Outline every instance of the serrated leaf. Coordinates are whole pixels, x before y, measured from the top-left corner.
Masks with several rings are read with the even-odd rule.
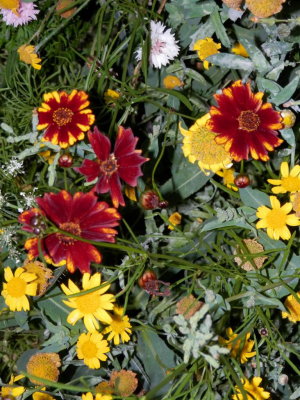
[[[234,69],[238,69],[250,72],[254,70],[254,66],[253,62],[249,59],[236,55],[225,53],[219,53],[210,56],[206,58],[206,60],[213,64],[219,66],[223,68]]]
[[[263,205],[270,206],[269,200],[269,196],[266,194],[256,189],[252,189],[251,187],[247,187],[247,188],[240,189],[239,192],[241,199],[244,204],[244,205],[249,206],[253,208],[257,208]]]
[[[271,102],[278,106],[291,99],[297,88],[299,83],[299,76],[295,76],[292,81],[279,92],[276,96],[269,100]]]

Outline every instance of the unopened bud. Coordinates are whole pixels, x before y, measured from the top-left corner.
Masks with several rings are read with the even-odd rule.
[[[285,385],[287,384],[289,379],[287,375],[285,374],[281,374],[278,378],[278,383],[281,385]]]

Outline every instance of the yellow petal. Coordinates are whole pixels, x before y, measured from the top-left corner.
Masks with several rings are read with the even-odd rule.
[[[300,173],[300,165],[295,165],[290,172],[290,176],[295,177],[297,177]]]
[[[281,165],[280,170],[282,178],[283,177],[288,177],[289,175],[289,167],[287,162],[282,162]]]
[[[270,202],[273,209],[279,209],[280,207],[280,203],[278,199],[274,196],[270,196]]]

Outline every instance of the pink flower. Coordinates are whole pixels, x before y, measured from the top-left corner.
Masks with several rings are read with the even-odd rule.
[[[1,13],[4,21],[7,25],[11,25],[15,27],[26,24],[31,21],[37,19],[36,15],[39,13],[39,10],[34,7],[36,7],[34,3],[32,2],[21,2],[21,4],[17,11],[18,15],[9,9],[0,9],[0,13]]]

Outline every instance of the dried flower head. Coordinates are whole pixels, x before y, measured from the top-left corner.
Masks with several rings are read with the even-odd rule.
[[[113,388],[114,388],[114,392],[118,395],[123,397],[127,397],[134,393],[138,385],[138,381],[135,373],[129,370],[121,370],[119,371],[113,371],[110,377],[110,383]]]
[[[36,261],[30,261],[28,258],[24,263],[22,267],[25,271],[30,273],[34,273],[37,277],[38,278],[33,281],[37,284],[37,291],[36,295],[39,296],[43,294],[46,290],[49,284],[49,280],[53,277],[52,271],[48,268],[41,262],[34,260]]]
[[[192,295],[190,295],[183,297],[176,305],[176,313],[184,316],[184,318],[188,320],[189,319],[202,307],[204,303],[199,301]]]
[[[265,261],[269,257],[265,256],[260,256],[258,257],[252,257],[248,262],[245,258],[235,257],[234,260],[241,268],[247,271],[251,271],[253,270],[262,268],[263,265]],[[247,249],[247,253],[252,254],[260,253],[264,251],[264,247],[258,242],[254,239],[243,239],[244,244]],[[234,253],[238,253],[245,254],[242,248],[237,247],[236,252]]]
[[[59,355],[56,353],[37,353],[31,356],[26,366],[27,373],[43,379],[46,379],[52,381],[57,382],[59,375],[59,368],[61,364]],[[31,382],[37,385],[43,385],[43,382],[38,380],[37,378],[30,378]]]
[[[295,215],[299,218],[300,218],[300,192],[295,192],[297,193],[291,194],[290,199],[290,200],[292,203],[293,210],[295,211]]]
[[[239,11],[242,9],[240,8],[242,4],[243,0],[222,0],[224,4],[225,4],[230,8],[232,8]]]
[[[62,12],[60,11],[72,5],[75,2],[72,0],[59,0],[56,7],[56,10],[61,17],[64,18],[68,18],[70,17],[76,12],[77,8],[75,7],[71,8],[68,10],[64,12]]]
[[[250,11],[254,14],[254,16],[261,18],[266,18],[271,16],[281,11],[282,9],[282,4],[287,0],[246,0],[246,5]]]

